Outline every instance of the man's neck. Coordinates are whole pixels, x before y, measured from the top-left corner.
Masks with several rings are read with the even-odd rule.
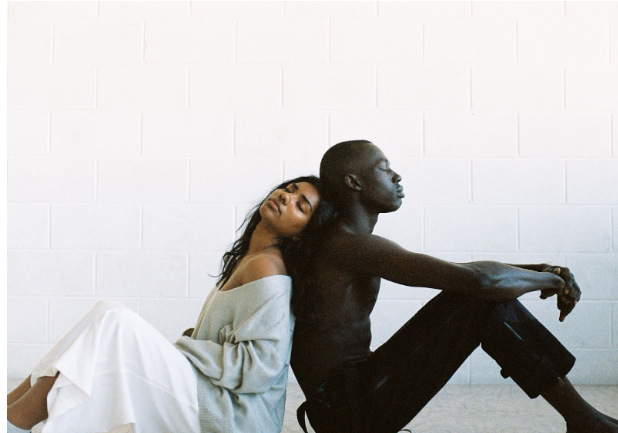
[[[342,212],[339,218],[338,225],[349,233],[360,234],[371,234],[378,220],[378,214],[369,212],[365,208],[358,206],[351,206],[347,212]]]

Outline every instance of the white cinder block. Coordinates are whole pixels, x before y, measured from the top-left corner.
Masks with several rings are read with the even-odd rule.
[[[604,159],[589,159],[585,160],[571,160],[567,161],[567,202],[581,204],[618,204],[618,160]]]
[[[58,110],[87,109],[94,108],[95,98],[95,68],[91,66],[9,66],[8,71],[8,86],[7,97],[9,110]]]
[[[566,108],[572,110],[618,110],[618,65],[599,65],[594,67],[586,66],[577,66],[567,67],[565,72],[566,92]]]
[[[575,254],[566,256],[566,264],[574,275],[578,284],[582,290],[582,299],[587,300],[618,300],[618,254],[614,253],[612,254]]]
[[[195,159],[191,160],[190,177],[190,202],[197,202],[220,203],[226,204],[247,203],[261,201],[271,189],[282,181],[282,164],[280,160],[272,159],[261,159],[257,160],[248,158],[226,159]]]
[[[466,204],[470,202],[471,186],[471,176],[470,161],[462,159],[429,159],[425,158],[408,160],[396,166],[390,166],[403,177],[401,183],[404,187],[405,198],[404,202],[408,204]]]
[[[379,300],[376,304],[371,315],[372,329],[372,337],[371,346],[376,348],[385,342],[415,314],[421,309],[422,305],[421,301],[401,300]]]
[[[234,116],[232,112],[188,111],[157,111],[143,112],[142,139],[142,155],[157,156],[233,156],[234,124]]]
[[[595,112],[520,112],[519,117],[519,148],[520,156],[529,157],[598,157],[611,155],[611,123],[609,113]]]
[[[27,158],[11,158],[8,162],[8,202],[84,202],[95,201],[95,160],[88,158]]]
[[[7,300],[7,343],[45,343],[47,339],[47,301],[43,298],[19,298],[9,297]]]
[[[577,1],[566,1],[565,3],[567,16],[578,17],[582,17],[601,18],[605,19],[613,17],[614,19],[618,18],[618,5],[616,2],[606,1],[589,1],[585,2]]]
[[[343,2],[331,1],[284,1],[284,12],[286,16],[308,16],[331,17],[343,17],[370,16],[376,15],[377,6],[377,2],[369,1],[347,1]]]
[[[51,212],[51,248],[56,249],[138,249],[140,244],[140,208],[136,205],[124,205],[81,204],[77,205],[53,205]]]
[[[533,18],[537,19],[540,17],[561,17],[564,13],[564,7],[563,3],[559,2],[546,1],[534,2],[506,1],[495,2],[475,1],[473,4],[473,15],[476,17],[500,17],[519,20]]]
[[[219,252],[205,253],[198,252],[189,254],[189,297],[198,298],[204,300],[211,290],[215,287],[220,271],[221,260],[223,255],[223,251]]]
[[[308,111],[303,112],[263,111],[259,112],[240,112],[235,115],[235,155],[243,157],[319,157],[325,152],[328,135],[328,113]]]
[[[516,63],[515,23],[513,20],[473,18],[444,18],[424,21],[424,61],[430,63]]]
[[[618,63],[618,23],[616,23],[611,25],[609,29],[609,33],[610,39],[609,44],[611,52],[610,53],[611,63]]]
[[[218,109],[279,109],[281,105],[281,67],[277,65],[255,65],[224,64],[194,67],[190,67],[190,100],[189,104],[191,108]]]
[[[472,176],[472,198],[474,203],[491,204],[553,204],[564,203],[565,199],[564,162],[560,160],[536,159],[485,159],[473,161]]]
[[[423,21],[412,19],[389,18],[336,19],[331,21],[331,50],[330,61],[340,63],[378,63],[390,62],[394,63],[421,62],[423,53]]]
[[[176,250],[209,251],[217,252],[227,250],[228,245],[234,241],[234,223],[233,208],[229,206],[197,205],[145,205],[143,211],[143,248],[154,250]]]
[[[184,158],[165,159],[159,158],[113,158],[99,160],[97,177],[98,191],[97,197],[99,202],[118,203],[145,203],[186,202],[188,198],[188,160]]]
[[[509,157],[516,156],[517,148],[517,117],[515,113],[509,112],[456,112],[452,113],[425,113],[425,155],[443,157]]]
[[[473,66],[471,71],[472,93],[472,108],[479,110],[559,110],[563,109],[563,68],[559,66],[515,65],[504,66],[500,65],[484,65],[482,66]]]
[[[398,211],[380,215],[378,222],[374,229],[374,234],[391,240],[397,243],[404,248],[416,252],[422,250],[422,232],[423,228],[422,215],[422,208],[418,206],[402,206]]]
[[[142,47],[143,23],[139,21],[111,21],[74,20],[70,21],[59,21],[54,23],[54,50],[53,54],[54,62],[58,64],[117,64],[140,63],[142,59]]]
[[[115,156],[138,155],[140,146],[140,116],[139,112],[107,111],[76,111],[51,113],[51,154],[63,156]]]
[[[293,159],[284,159],[283,179],[285,180],[290,179],[301,176],[310,175],[314,175],[319,176],[319,170],[320,158],[297,158]]]
[[[9,65],[16,64],[48,64],[51,62],[52,50],[52,23],[44,21],[35,21],[9,20],[7,23],[7,62]]]
[[[445,17],[469,16],[471,12],[471,2],[467,1],[441,1],[437,2],[431,1],[378,1],[378,14],[381,16],[394,16],[404,18]]]
[[[49,132],[49,114],[42,112],[7,112],[7,152],[8,156],[41,156],[48,154]]]
[[[234,21],[230,19],[219,19],[201,20],[195,19],[159,20],[147,21],[145,25],[145,52],[144,56],[147,63],[193,63],[216,62],[234,62]]]
[[[513,385],[514,383],[511,378],[505,379],[500,375],[500,366],[488,355],[479,346],[472,354],[469,359],[470,361],[470,385]]]
[[[176,341],[182,334],[187,329],[195,326],[203,303],[202,299],[164,299],[160,300],[148,299],[140,300],[140,316],[155,327],[166,338],[172,342]]]
[[[248,18],[238,20],[237,29],[237,55],[236,60],[240,62],[261,63],[323,63],[328,61],[328,39],[329,31],[328,20],[316,18],[305,19],[277,18]]]
[[[234,218],[235,240],[243,233],[244,228],[244,223],[247,217],[249,217],[253,212],[257,205],[257,203],[248,203],[234,206]]]
[[[35,365],[53,346],[49,344],[30,344],[26,345],[22,344],[9,344],[7,347],[7,376],[10,378],[24,378],[31,374],[32,370]]]
[[[517,41],[518,45],[517,56],[518,62],[523,63],[577,64],[586,63],[606,63],[608,59],[609,43],[607,25],[601,25],[595,20],[550,19],[541,21],[519,21],[517,27]]]
[[[618,385],[618,350],[608,350],[604,349],[592,350],[577,349],[572,351],[577,360],[573,368],[568,377],[574,384],[591,385]]]
[[[464,110],[470,108],[470,79],[469,68],[464,66],[418,65],[385,65],[378,67],[378,94],[377,96],[379,109],[406,110]]]
[[[112,2],[101,2],[99,5],[98,18],[103,19],[130,19],[135,20],[185,18],[189,16],[189,1],[114,1]]]
[[[186,108],[187,102],[187,67],[180,65],[123,65],[121,66],[99,66],[98,71],[97,94],[97,108],[120,109],[171,109]]]
[[[125,251],[121,252],[97,252],[97,258],[96,295],[107,298],[114,297],[185,297],[187,293],[188,273],[188,258],[186,253],[174,252]]]
[[[49,206],[45,205],[25,204],[7,204],[7,247],[10,249],[49,249]]]
[[[387,157],[396,156],[421,156],[423,152],[423,117],[421,113],[373,111],[375,112],[335,112],[330,114],[330,144],[333,145],[340,142],[357,139],[365,139],[371,141],[380,147]]]
[[[97,3],[90,1],[58,1],[52,2],[44,1],[8,2],[8,17],[11,19],[26,19],[33,20],[37,19],[44,20],[71,19],[95,18],[97,11]]]
[[[611,304],[606,302],[596,302],[580,301],[574,309],[562,323],[558,320],[560,313],[557,307],[555,297],[545,300],[525,301],[524,304],[529,311],[566,347],[570,349],[589,348],[611,348]]]
[[[283,12],[283,1],[235,1],[231,2],[221,1],[191,2],[191,17],[196,18],[227,17],[235,18],[252,16],[261,17],[265,17],[282,16]]]
[[[424,222],[425,238],[425,251],[480,251],[514,251],[516,247],[516,209],[512,207],[500,206],[483,207],[469,206],[431,206],[425,208]]]
[[[101,299],[97,298],[52,298],[48,300],[49,308],[48,324],[49,328],[49,343],[56,343],[80,321],[96,304]],[[134,311],[138,312],[138,300],[117,298],[113,301],[126,305]]]
[[[556,206],[554,207],[523,207],[519,209],[519,223],[520,247],[521,251],[548,252],[604,252],[609,251],[611,242],[610,233],[611,223],[610,209],[597,207],[576,207]]]
[[[613,154],[614,156],[618,156],[618,134],[614,133],[612,134],[613,142]],[[618,131],[618,113],[613,113],[612,118],[612,131]]]
[[[313,64],[309,65],[285,65],[283,73],[283,83],[284,87],[283,98],[284,107],[290,109],[371,109],[375,108],[375,67],[367,65]]]
[[[90,252],[44,251],[8,251],[7,269],[8,295],[13,296],[91,296],[94,292],[94,254]]]

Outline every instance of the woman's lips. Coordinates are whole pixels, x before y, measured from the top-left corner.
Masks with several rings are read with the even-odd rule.
[[[269,205],[272,207],[280,214],[281,212],[277,203],[274,199],[270,199],[269,201]]]

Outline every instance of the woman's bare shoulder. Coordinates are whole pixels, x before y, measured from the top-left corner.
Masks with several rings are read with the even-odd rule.
[[[279,254],[266,252],[262,252],[250,257],[247,261],[243,270],[243,274],[242,279],[244,283],[275,275],[288,275],[282,258]]]

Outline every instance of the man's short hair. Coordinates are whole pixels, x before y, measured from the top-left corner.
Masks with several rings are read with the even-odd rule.
[[[320,168],[320,177],[335,200],[335,203],[339,202],[340,197],[345,189],[343,180],[345,175],[353,171],[355,160],[363,146],[373,143],[367,140],[351,140],[338,143],[328,149],[321,159]]]

